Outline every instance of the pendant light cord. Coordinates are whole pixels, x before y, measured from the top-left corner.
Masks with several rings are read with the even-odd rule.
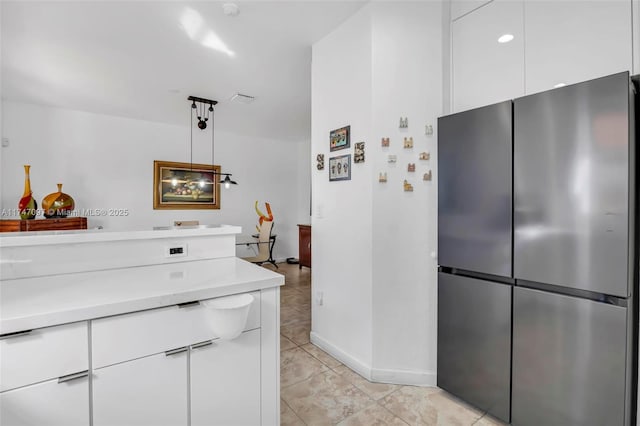
[[[193,108],[190,108],[191,112],[190,111],[191,116],[190,125],[190,170],[193,171]]]
[[[220,176],[218,173],[217,175],[215,170],[214,155],[214,132],[215,128],[214,119],[214,114],[213,105],[211,105],[212,110],[211,113],[211,121],[212,141],[212,152],[211,156],[212,160],[212,167],[214,179],[214,184],[215,186],[216,176]],[[218,177],[218,181],[220,180]]]

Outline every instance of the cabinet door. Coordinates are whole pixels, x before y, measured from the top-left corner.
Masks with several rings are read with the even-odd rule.
[[[72,426],[76,425],[83,426],[88,425],[90,421],[89,408],[89,396],[88,379],[86,376],[75,380],[61,383],[56,379],[0,393],[0,425],[5,426]]]
[[[632,25],[630,0],[618,1],[526,1],[525,11],[526,47],[526,94],[535,93],[553,88],[557,84],[570,84],[632,69]]]
[[[311,267],[311,228],[307,226],[299,226],[299,258],[300,266],[304,266]]]
[[[18,335],[0,340],[0,391],[4,391],[83,371],[88,370],[88,330],[86,322],[78,322],[59,326],[38,329],[22,335]]]
[[[187,362],[188,352],[184,351],[173,355],[162,353],[94,370],[93,383],[93,426],[129,425],[170,426],[187,425],[188,408],[187,401]]]
[[[524,94],[524,43],[523,20],[523,1],[516,1],[495,0],[452,22],[452,79],[453,87],[452,96],[454,113],[510,99]],[[505,43],[498,42],[499,37],[506,34],[514,35],[513,41]]]
[[[210,345],[192,349],[190,362],[191,380],[191,426],[207,425],[236,426],[260,425],[261,421],[260,404],[260,328],[244,333],[236,339],[228,341],[216,340]]]

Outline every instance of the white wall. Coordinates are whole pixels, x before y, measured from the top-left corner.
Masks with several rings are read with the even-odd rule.
[[[89,227],[102,226],[106,229],[148,229],[154,226],[168,226],[175,220],[198,220],[203,224],[227,223],[241,225],[244,233],[252,233],[257,222],[254,203],[258,199],[264,212],[264,201],[271,202],[278,236],[275,252],[276,258],[297,257],[297,222],[301,214],[298,207],[308,201],[308,191],[299,185],[307,158],[305,151],[290,143],[215,132],[215,164],[222,164],[222,171],[233,172],[233,178],[240,184],[227,189],[221,188],[221,210],[153,210],[153,160],[189,162],[189,111],[185,112],[185,127],[15,102],[3,101],[3,137],[9,138],[10,146],[2,149],[1,190],[1,208],[14,210],[23,190],[23,164],[30,164],[32,189],[40,206],[43,196],[56,191],[56,182],[64,183],[63,191],[75,197],[76,208],[94,209],[103,208],[127,208],[131,214],[124,217],[89,217]],[[193,161],[211,164],[211,133],[201,134],[194,130]],[[239,256],[252,255],[243,248],[237,252]]]
[[[633,73],[636,74],[640,73],[640,0],[633,0],[632,7],[632,20],[633,42],[632,48],[633,62]]]
[[[437,262],[430,256],[437,248],[437,118],[442,112],[442,69],[441,2],[414,2],[398,3],[380,2],[373,5],[373,122],[374,136],[369,150],[375,166],[373,172],[387,171],[389,182],[382,184],[372,179],[373,189],[373,352],[374,380],[435,385],[437,332]],[[404,136],[413,137],[414,149],[403,149],[402,143]],[[379,146],[381,136],[391,137],[391,147],[383,149]],[[408,117],[409,129],[398,129],[399,116]],[[405,178],[414,186],[414,192],[404,192],[402,183]],[[398,161],[395,165],[387,163],[387,154],[397,154]],[[431,157],[429,161],[418,160],[419,152],[429,152]],[[424,129],[426,124],[434,126],[434,134],[426,137]],[[432,170],[433,181],[422,181],[423,174]],[[407,163],[416,163],[415,173],[407,172]]]
[[[558,83],[571,84],[622,71],[640,72],[638,57],[640,22],[637,0],[565,0],[561,1],[523,0],[495,0],[488,2],[456,19],[455,12],[463,2],[454,1],[450,3],[452,13],[451,35],[453,111],[460,111],[550,89]],[[514,41],[503,44],[497,42],[498,37],[506,32],[515,35]],[[632,13],[632,4],[636,8]]]
[[[331,129],[351,124],[353,142],[365,140],[365,164],[353,164],[352,181],[328,183],[328,171],[312,170],[313,192],[313,293],[324,292],[324,305],[313,304],[312,339],[361,373],[378,381],[434,385],[436,361],[436,262],[430,255],[436,249],[436,135],[426,137],[424,131],[426,123],[435,126],[442,109],[442,11],[440,2],[373,2],[313,47],[312,110],[312,161],[319,152],[327,156],[354,153],[352,149],[330,153],[328,149],[328,134]],[[402,149],[404,136],[414,138],[414,149]],[[403,179],[407,179],[414,185],[414,192],[403,192]],[[431,169],[435,177],[431,182],[423,181],[421,175]],[[431,153],[431,161],[419,161],[418,156],[423,150]],[[409,119],[409,129],[398,129],[401,116]],[[391,137],[391,147],[381,148],[381,137]],[[388,183],[378,183],[379,172],[387,172]],[[386,161],[389,154],[397,154],[398,162],[392,165]],[[416,163],[416,173],[407,172],[408,162]]]
[[[365,140],[365,156],[375,148],[371,132],[371,30],[370,7],[366,6],[355,15],[313,46],[312,73],[312,132],[311,159],[314,164],[312,171],[312,298],[319,292],[323,293],[324,303],[321,307],[314,303],[312,310],[313,334],[350,357],[352,367],[361,370],[371,366],[372,252],[373,231],[372,224],[372,161],[352,165],[352,180],[329,182],[329,157],[353,153],[353,143]],[[346,125],[351,125],[351,148],[329,152],[329,132]],[[315,167],[315,156],[321,153],[325,154],[325,169],[319,172]]]

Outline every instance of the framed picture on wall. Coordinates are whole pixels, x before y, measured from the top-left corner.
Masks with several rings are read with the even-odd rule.
[[[153,195],[154,209],[180,209],[184,210],[195,209],[220,209],[220,195],[219,174],[221,170],[221,166],[161,161],[154,161],[154,191]]]
[[[349,148],[350,146],[350,125],[339,129],[333,130],[330,133],[330,151],[334,151]]]
[[[349,153],[348,155],[344,155],[330,158],[329,161],[329,181],[351,180],[351,156]]]

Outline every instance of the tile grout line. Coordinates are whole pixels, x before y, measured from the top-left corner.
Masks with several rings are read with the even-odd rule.
[[[391,414],[396,418],[397,418],[404,423],[408,425],[410,424],[402,418],[394,413],[386,407],[378,403],[378,401],[376,401],[377,405],[378,405]]]
[[[283,398],[281,398],[281,402],[284,402],[294,414],[300,422],[302,422],[303,425],[307,426],[307,424],[298,414]]]

